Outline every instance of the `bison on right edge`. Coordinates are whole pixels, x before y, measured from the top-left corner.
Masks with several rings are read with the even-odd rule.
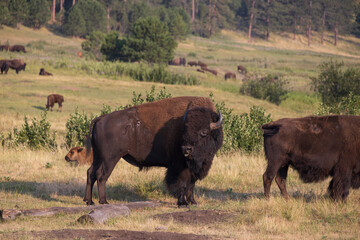
[[[266,158],[268,163],[267,168],[263,176],[263,180],[265,196],[268,199],[270,195],[270,187],[274,177],[283,197],[288,198],[288,194],[286,190],[286,180],[289,165],[298,172],[302,180],[307,183],[322,181],[331,175],[332,179],[328,188],[331,198],[335,200],[341,200],[345,201],[349,193],[350,186],[355,189],[360,187],[360,116],[332,115],[334,116],[314,116],[302,118],[286,118],[263,125],[264,146]]]

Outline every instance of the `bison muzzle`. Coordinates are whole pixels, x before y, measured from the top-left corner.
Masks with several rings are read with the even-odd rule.
[[[177,97],[140,105],[98,117],[91,122],[92,136],[87,138],[91,143],[93,154],[93,163],[87,173],[87,182],[84,200],[88,205],[93,204],[92,197],[93,184],[97,181],[99,196],[99,204],[107,204],[105,186],[106,182],[118,161],[122,158],[131,164],[136,166],[140,169],[154,166],[167,168],[165,180],[168,189],[173,196],[177,198],[177,206],[184,206],[195,203],[193,192],[196,181],[202,179],[208,174],[215,154],[222,145],[223,138],[221,113],[217,114],[213,103],[209,98],[197,97]]]

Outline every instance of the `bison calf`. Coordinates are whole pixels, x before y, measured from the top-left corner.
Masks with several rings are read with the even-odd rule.
[[[53,109],[54,104],[57,103],[58,103],[60,113],[62,110],[62,104],[64,101],[64,97],[62,95],[56,94],[50,94],[47,98],[47,100],[46,109],[52,111]]]
[[[79,147],[73,147],[73,149],[72,147],[66,156],[65,155],[65,160],[69,162],[74,162],[77,164],[83,165],[84,164],[92,164],[93,160],[93,155],[92,148],[89,153],[85,148]]]
[[[48,76],[52,76],[53,74],[50,73],[44,70],[46,69],[42,68],[41,67],[39,74],[40,75]]]
[[[237,69],[239,73],[246,74],[247,72],[247,70],[244,66],[238,65]]]
[[[335,200],[341,199],[346,200],[350,187],[355,188],[360,188],[360,116],[322,116],[320,117],[313,117],[281,119],[262,126],[264,139],[264,146],[266,158],[268,163],[267,168],[263,176],[263,180],[265,196],[269,198],[271,182],[274,178],[283,196],[287,198],[286,181],[289,165],[298,172],[302,180],[307,183],[322,181],[331,175],[332,179],[328,188],[331,198]]]
[[[225,80],[230,79],[228,78],[232,78],[236,79],[236,75],[235,74],[231,72],[229,72],[225,73],[225,77],[224,75]]]

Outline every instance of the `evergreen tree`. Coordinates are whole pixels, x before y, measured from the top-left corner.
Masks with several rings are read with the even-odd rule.
[[[63,32],[67,35],[75,36],[79,37],[81,36],[85,36],[87,32],[86,29],[85,22],[82,16],[81,12],[79,8],[74,7],[69,10],[70,11],[65,14],[65,23],[63,26]]]
[[[19,23],[22,23],[26,18],[28,14],[28,4],[26,0],[10,0],[8,7],[8,9],[12,18],[12,25],[15,26]]]
[[[10,25],[11,23],[12,18],[11,17],[8,7],[8,2],[4,1],[5,2],[0,3],[0,25],[2,24],[6,25]]]
[[[29,3],[29,9],[28,16],[26,21],[26,25],[38,29],[46,23],[50,18],[49,6],[47,1],[45,0],[30,0]]]

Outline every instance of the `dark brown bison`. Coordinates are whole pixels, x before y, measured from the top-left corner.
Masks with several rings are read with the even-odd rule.
[[[5,59],[1,59],[3,60],[0,60],[0,67],[1,73],[2,75],[4,71],[6,66],[5,64],[6,60]]]
[[[207,175],[212,163],[215,154],[222,144],[223,138],[221,113],[217,114],[213,103],[209,98],[197,97],[177,97],[144,104],[118,111],[96,118],[91,122],[92,130],[91,143],[94,161],[87,173],[87,182],[84,200],[87,204],[93,204],[92,197],[93,184],[97,181],[100,205],[107,203],[105,185],[117,162],[122,158],[131,164],[136,166],[140,169],[154,166],[167,168],[165,181],[170,192],[177,200],[178,207],[196,203],[193,194],[193,189],[197,180],[201,180]]]
[[[235,74],[231,72],[229,72],[225,73],[225,77],[224,75],[225,80],[230,79],[228,78],[232,78],[236,79],[236,75]]]
[[[93,160],[93,157],[92,148],[89,153],[86,149],[81,147],[73,147],[73,149],[72,147],[66,156],[65,155],[65,160],[69,162],[74,162],[77,164],[83,165],[84,164],[92,164]]]
[[[217,71],[215,70],[210,69],[206,68],[201,68],[202,70],[207,71],[211,73],[216,76],[217,76]]]
[[[204,63],[200,61],[198,61],[198,64],[202,69],[206,69],[207,68],[207,64]]]
[[[202,69],[197,69],[198,72],[204,73],[206,72]]]
[[[286,179],[289,165],[297,170],[302,180],[307,183],[322,181],[331,175],[332,179],[328,188],[331,198],[335,200],[341,199],[344,200],[348,197],[350,187],[355,188],[360,188],[360,140],[358,136],[360,135],[360,116],[322,116],[320,117],[311,117],[287,119],[282,119],[267,124],[262,127],[264,131],[264,145],[266,158],[268,163],[267,168],[263,176],[263,180],[265,196],[269,198],[271,183],[274,177],[282,195],[287,198],[288,194],[286,190]]]
[[[0,45],[0,51],[5,51],[3,50],[8,51],[10,47],[9,45]]]
[[[47,100],[46,109],[52,111],[55,103],[58,103],[59,109],[58,109],[61,113],[62,109],[62,104],[64,101],[64,97],[62,95],[56,94],[50,94],[47,98]]]
[[[39,74],[40,75],[48,76],[52,76],[54,75],[50,73],[44,70],[46,69],[42,68],[41,67]]]
[[[10,47],[9,50],[9,51],[14,52],[21,52],[26,53],[25,48],[23,45],[14,45]]]
[[[198,63],[195,61],[190,61],[189,60],[188,65],[192,67],[193,66],[198,66]]]
[[[180,58],[182,57],[174,59],[170,61],[169,60],[169,65],[181,65],[185,66],[186,64],[186,59],[184,58]]]
[[[239,73],[246,74],[247,74],[247,70],[244,66],[238,65],[237,69]]]
[[[26,64],[23,60],[19,59],[16,59],[12,60],[0,60],[5,62],[0,63],[1,67],[1,73],[5,72],[6,75],[9,69],[10,68],[15,70],[17,74],[22,70],[25,70],[26,66]]]

